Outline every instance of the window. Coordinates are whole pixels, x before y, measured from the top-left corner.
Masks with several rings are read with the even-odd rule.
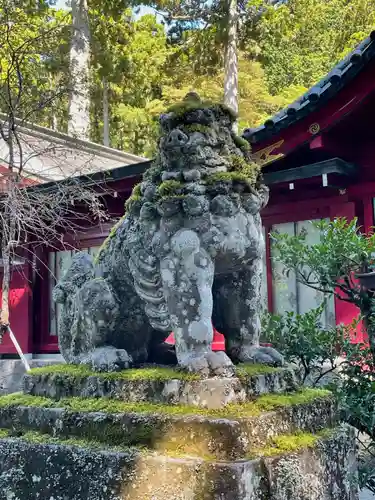
[[[267,260],[266,251],[264,251],[263,258],[263,276],[261,290],[261,299],[262,309],[267,312],[268,306],[268,300],[267,279]],[[263,227],[263,233],[264,241],[266,244],[267,238],[267,236],[265,227]]]
[[[324,301],[324,294],[298,282],[294,273],[290,273],[287,277],[283,273],[283,268],[282,264],[272,259],[272,246],[271,248],[271,260],[273,280],[273,300],[274,312],[281,314],[288,311],[292,311],[296,313],[301,314],[319,306]],[[313,225],[311,221],[301,221],[296,223],[286,223],[274,225],[272,230],[281,233],[292,235],[301,234],[302,231],[306,232],[306,242],[311,245],[319,242],[320,238],[319,230]],[[323,326],[335,325],[334,299],[331,294],[327,299],[327,304],[321,319]]]
[[[73,256],[78,250],[64,250],[56,252],[50,252],[48,265],[49,267],[49,333],[54,336],[58,334],[58,327],[59,315],[61,308],[61,304],[57,304],[53,301],[52,294],[53,288],[63,275],[68,268],[70,267]],[[101,246],[95,246],[87,248],[79,250],[86,252],[90,255],[95,256],[98,252]]]

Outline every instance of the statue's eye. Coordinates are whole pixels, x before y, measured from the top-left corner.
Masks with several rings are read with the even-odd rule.
[[[205,117],[209,122],[213,122],[215,118],[214,113],[209,109],[205,109],[204,112]]]
[[[159,119],[159,123],[161,128],[163,132],[169,132],[170,128],[170,123],[169,116],[166,114],[161,114]]]

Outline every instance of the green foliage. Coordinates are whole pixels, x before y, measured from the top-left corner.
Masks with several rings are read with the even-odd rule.
[[[165,181],[164,181],[158,186],[157,191],[159,195],[163,197],[167,197],[180,194],[184,186],[181,182],[174,180],[167,180]]]
[[[70,16],[65,12],[57,11],[49,7],[47,2],[40,1],[37,8],[31,4],[19,6],[18,2],[8,2],[7,6],[0,7],[0,37],[2,41],[0,48],[0,93],[3,97],[0,102],[0,110],[6,114],[9,120],[16,118],[40,125],[51,126],[54,119],[59,124],[65,123],[67,116],[66,110],[68,93],[68,77],[66,69],[69,39],[69,32]]]
[[[103,78],[107,83],[109,98],[110,130],[110,146],[151,158],[155,155],[158,136],[158,125],[154,119],[167,108],[181,102],[186,93],[194,89],[206,103],[221,102],[223,97],[223,44],[225,40],[227,12],[225,4],[219,1],[198,3],[161,1],[145,3],[171,13],[188,13],[192,21],[167,23],[167,29],[150,14],[135,20],[130,9],[140,2],[123,0],[101,4],[96,0],[89,2],[90,31],[92,35],[90,79],[91,107],[91,139],[102,143],[103,127]],[[239,36],[239,127],[256,126],[298,97],[312,84],[331,69],[332,65],[368,34],[374,25],[374,4],[369,0],[292,0],[276,6],[254,0],[239,6],[241,13]],[[28,89],[28,102],[16,104],[22,113],[34,109],[32,121],[48,126],[57,125],[59,130],[65,131],[67,124],[67,105],[70,23],[70,12],[51,8],[47,2],[38,2],[38,10],[32,2],[13,2],[7,14],[11,22],[10,39],[12,47],[21,47],[26,40],[33,41],[27,47],[27,56],[22,61],[23,87]],[[11,51],[5,42],[0,51],[0,59],[3,77],[10,67]],[[0,10],[2,40],[7,39],[4,9]],[[17,74],[13,67],[11,78],[14,92],[17,85]],[[53,107],[50,99],[56,93]],[[206,29],[198,29],[202,21]],[[5,111],[3,100],[0,109]],[[248,148],[244,142],[240,147]]]
[[[360,233],[355,220],[348,223],[344,218],[331,221],[322,221],[316,224],[321,233],[321,242],[314,245],[307,245],[305,233],[291,237],[286,235],[274,235],[278,253],[275,258],[284,264],[286,272],[295,271],[298,280],[311,288],[334,294],[340,299],[358,306],[369,338],[369,345],[362,342],[354,345],[350,339],[350,331],[355,330],[358,325],[357,319],[349,326],[340,325],[333,329],[320,330],[319,318],[322,308],[300,316],[288,314],[284,317],[268,317],[266,321],[267,336],[285,355],[288,360],[299,360],[307,372],[321,365],[325,357],[330,361],[332,369],[336,368],[335,353],[345,355],[345,360],[340,366],[342,377],[333,381],[333,387],[338,399],[344,418],[361,432],[371,437],[370,443],[365,445],[366,453],[372,455],[374,462],[375,438],[375,313],[373,293],[360,285],[353,277],[354,272],[371,270],[375,248],[375,236]],[[374,469],[364,462],[361,468],[360,477],[362,486],[366,485],[374,490]],[[321,374],[314,382],[321,380]]]
[[[296,0],[290,0],[275,7],[270,5],[265,10],[255,30],[257,49],[265,69],[272,93],[277,94],[283,89],[296,85],[308,87],[313,85],[330,71],[335,64],[340,60],[375,28],[375,4],[370,0]]]
[[[344,419],[358,430],[358,438],[362,449],[359,462],[359,482],[361,487],[366,487],[375,494],[375,416],[374,412],[375,404],[375,365],[373,356],[371,351],[365,343],[353,344],[347,341],[344,347],[348,361],[343,365],[342,372],[343,377],[340,384],[335,387],[335,392],[339,402]],[[362,441],[362,436],[366,437]]]
[[[357,325],[356,321],[349,325],[340,325],[332,327],[323,328],[321,321],[325,306],[323,302],[320,307],[311,310],[303,314],[297,314],[293,312],[287,312],[282,315],[277,315],[265,313],[262,319],[262,328],[264,339],[269,342],[286,357],[287,361],[301,366],[303,370],[303,380],[311,377],[310,383],[315,385],[326,375],[338,367],[338,357],[344,353],[344,342],[355,329]]]

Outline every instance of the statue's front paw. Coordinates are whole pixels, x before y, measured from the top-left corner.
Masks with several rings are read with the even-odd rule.
[[[195,352],[186,354],[184,357],[180,357],[179,366],[189,372],[197,373],[205,377],[213,376],[230,377],[234,375],[234,365],[227,355],[223,352],[216,352],[208,351],[210,352],[197,353]]]
[[[132,359],[126,350],[113,348],[115,347],[107,346],[105,347],[97,348],[82,358],[81,362],[84,364],[88,364],[94,371],[101,372],[111,372],[118,371],[129,368],[130,364],[132,363]]]
[[[275,349],[271,347],[253,346],[243,347],[240,352],[238,357],[239,361],[257,364],[262,364],[274,366],[282,366],[285,364],[283,356]]]

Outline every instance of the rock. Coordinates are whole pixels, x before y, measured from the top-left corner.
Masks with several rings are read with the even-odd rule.
[[[358,500],[358,490],[353,479],[355,472],[355,445],[352,431],[344,427],[317,442],[313,447],[307,448],[288,456],[249,459],[237,462],[226,462],[208,461],[192,457],[187,458],[141,452],[136,449],[117,451],[109,449],[91,448],[85,444],[79,445],[49,444],[47,436],[45,444],[10,438],[0,440],[0,488],[4,499],[33,500],[37,498],[60,500],[188,500],[193,498],[237,500]]]
[[[55,399],[59,399],[67,397],[109,397],[132,402],[151,401],[157,403],[182,404],[218,408],[230,403],[243,401],[247,398],[251,399],[266,394],[296,390],[299,385],[299,372],[292,368],[280,368],[269,372],[250,375],[241,375],[241,381],[237,378],[215,378],[190,380],[187,375],[187,380],[177,372],[174,379],[172,371],[168,379],[127,379],[125,375],[107,379],[99,374],[95,377],[94,373],[89,377],[65,374],[63,370],[58,373],[26,374],[23,383],[23,389],[25,393],[35,396],[45,396]],[[178,387],[178,391],[172,399],[170,398],[171,390],[165,387],[170,387],[171,380],[173,387]],[[174,381],[179,380],[179,385]],[[220,367],[220,362],[216,367]]]

